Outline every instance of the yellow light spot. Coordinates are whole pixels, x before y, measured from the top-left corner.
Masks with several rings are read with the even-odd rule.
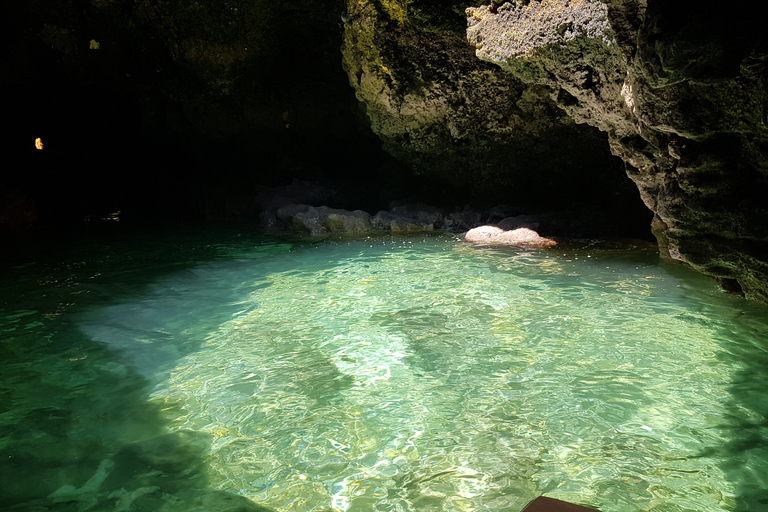
[[[90,42],[90,44],[89,48],[93,50],[97,50],[100,49],[100,43],[93,39]]]
[[[36,149],[41,150],[43,150],[44,146],[41,137],[40,139],[39,137],[35,139],[35,145]]]

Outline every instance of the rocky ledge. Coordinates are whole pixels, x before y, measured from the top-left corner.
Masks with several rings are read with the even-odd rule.
[[[446,217],[439,209],[433,207],[408,205],[393,206],[390,210],[380,211],[374,215],[361,210],[353,211],[325,206],[313,206],[306,204],[288,204],[277,209],[275,216],[277,222],[263,226],[275,230],[286,230],[313,235],[341,234],[356,235],[386,232],[401,234],[428,232],[453,227],[450,216]]]
[[[311,239],[340,236],[346,238],[356,238],[389,234],[405,235],[441,232],[456,234],[466,242],[476,245],[512,246],[530,249],[546,249],[556,247],[559,241],[564,243],[600,239],[619,239],[623,229],[614,223],[615,219],[599,211],[589,215],[579,212],[567,211],[536,214],[520,214],[519,210],[507,205],[499,205],[486,210],[475,209],[467,205],[460,210],[450,211],[422,203],[393,202],[388,209],[372,214],[365,211],[293,203],[280,206],[271,214],[262,216],[261,226],[273,233],[290,233]]]

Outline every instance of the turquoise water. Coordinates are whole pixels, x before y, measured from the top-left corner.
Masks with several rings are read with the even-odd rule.
[[[768,308],[720,293],[712,281],[679,266],[660,263],[655,252],[643,247],[587,241],[548,252],[468,246],[451,235],[308,243],[270,240],[250,231],[226,229],[87,238],[2,272],[0,338],[0,508],[24,510],[165,510],[386,511],[518,511],[539,494],[612,511],[705,511],[768,510]]]

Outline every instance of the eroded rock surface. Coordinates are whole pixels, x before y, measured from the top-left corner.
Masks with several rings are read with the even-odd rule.
[[[378,231],[390,231],[394,233],[413,233],[434,230],[434,224],[419,223],[415,218],[400,216],[387,211],[380,211],[373,217],[372,222],[373,228]]]
[[[718,279],[730,289],[742,290],[747,297],[768,302],[768,214],[763,199],[768,193],[768,149],[766,75],[768,45],[750,3],[741,1],[730,4],[691,1],[589,0],[535,0],[468,9],[468,37],[480,58],[496,64],[527,83],[548,86],[556,103],[577,122],[590,124],[607,133],[613,153],[626,161],[628,174],[637,185],[647,206],[655,213],[653,228],[663,253]]]
[[[459,2],[426,5],[395,0],[380,2],[354,0],[348,2],[344,28],[343,63],[373,130],[380,138],[386,151],[432,179],[437,192],[464,199],[482,197],[491,202],[531,203],[531,190],[548,190],[537,198],[538,203],[549,201],[550,205],[575,200],[598,200],[602,191],[624,178],[620,163],[608,154],[604,135],[585,125],[579,126],[555,105],[546,86],[525,83],[494,65],[480,61],[466,40],[463,24],[456,29],[445,19],[464,11],[465,3]]]
[[[360,234],[367,233],[372,230],[371,217],[369,213],[359,210],[351,211],[323,206],[316,207],[303,204],[291,204],[277,210],[277,217],[289,228],[296,231],[308,232],[313,235],[319,235],[331,233],[339,233]]]
[[[532,248],[547,248],[557,245],[554,240],[542,237],[535,231],[531,229],[522,227],[510,230],[505,230],[497,226],[486,225],[471,229],[466,234],[464,240],[467,242],[486,245],[507,245]]]

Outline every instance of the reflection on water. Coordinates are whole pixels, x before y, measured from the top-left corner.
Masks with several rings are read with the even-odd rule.
[[[3,360],[11,361],[0,388],[0,472],[7,506],[68,506],[67,510],[117,510],[232,509],[247,503],[275,510],[316,511],[516,511],[540,494],[614,511],[709,511],[760,510],[768,478],[766,374],[768,309],[720,294],[710,281],[683,268],[659,265],[653,254],[640,250],[597,249],[544,252],[469,247],[449,237],[388,239],[296,245],[259,242],[245,237],[198,261],[184,260],[169,273],[169,261],[189,252],[190,245],[149,244],[136,272],[103,270],[104,276],[72,291],[85,292],[72,311],[48,319],[37,309],[20,310],[5,302]],[[12,278],[28,288],[27,270],[17,269]],[[147,278],[147,271],[160,266],[165,272]],[[142,286],[127,284],[135,274]]]

